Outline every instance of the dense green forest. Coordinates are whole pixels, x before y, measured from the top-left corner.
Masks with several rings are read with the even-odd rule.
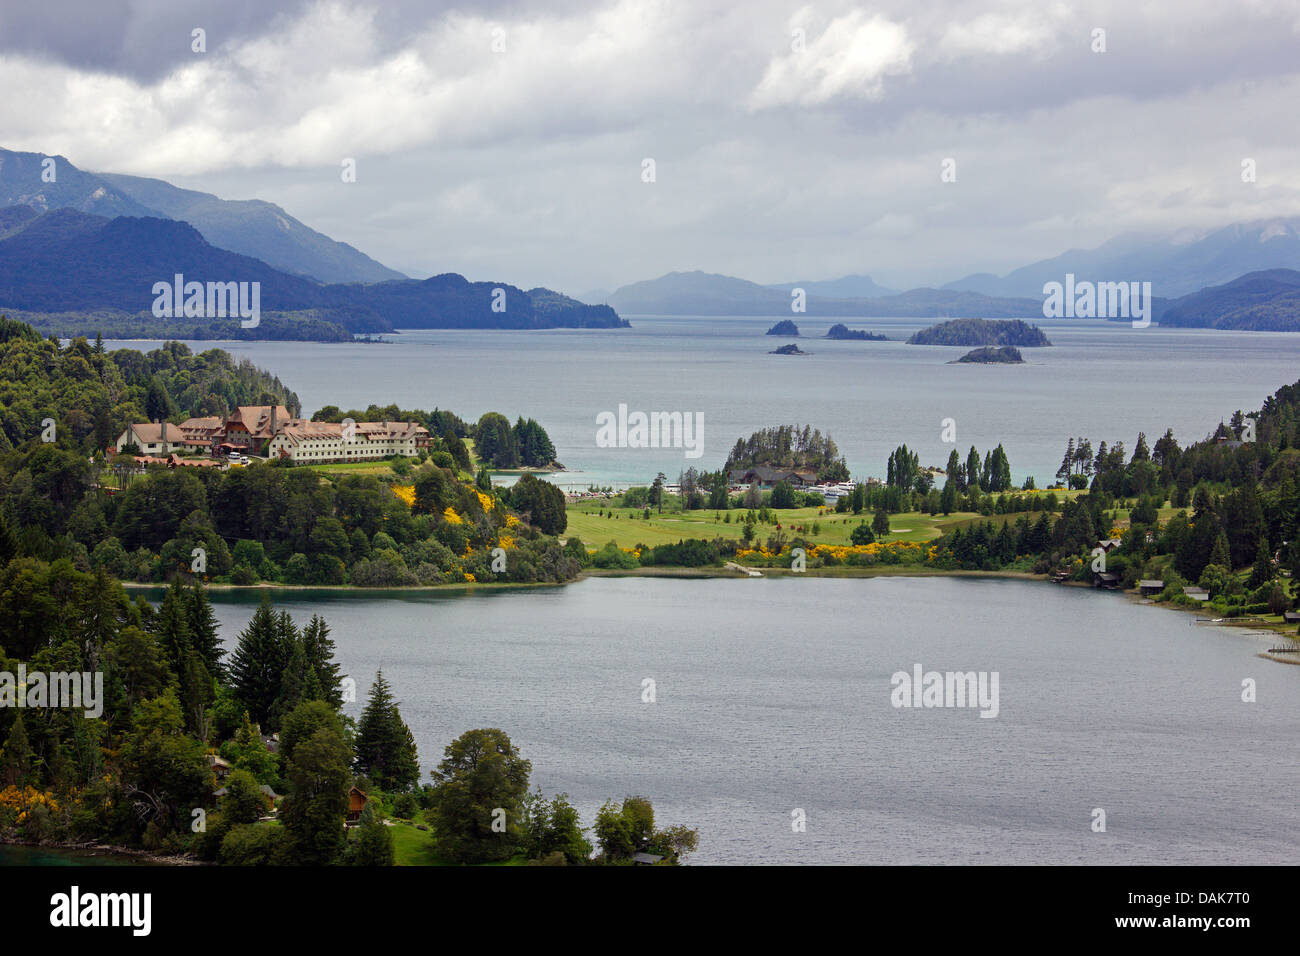
[[[555,455],[546,431],[530,418],[512,425],[493,412],[472,429],[450,411],[405,411],[393,406],[350,412],[357,419],[418,419],[436,436],[416,464],[400,458],[385,477],[326,473],[278,462],[231,470],[150,468],[141,476],[132,462],[102,455],[128,422],[227,414],[242,404],[298,404],[294,393],[247,362],[236,363],[221,349],[195,355],[178,342],[148,353],[127,349],[109,352],[78,338],[62,349],[22,324],[0,318],[0,500],[26,555],[48,561],[66,557],[81,571],[103,570],[120,579],[153,583],[192,573],[209,582],[401,586],[489,580],[524,583],[565,581],[578,574],[580,563],[552,537],[565,529],[563,496],[557,487],[531,479],[505,492],[495,491],[485,473],[470,481],[471,459],[461,435],[481,434],[491,447],[490,461],[532,462]],[[344,414],[332,406],[317,413],[318,420],[341,420]],[[43,441],[47,421],[54,421],[54,441]]]
[[[147,354],[74,340],[65,349],[21,323],[0,318],[0,703],[0,838],[30,842],[105,843],[232,864],[391,864],[406,854],[417,862],[533,861],[556,865],[630,862],[633,853],[650,852],[671,865],[696,847],[696,833],[681,826],[657,829],[649,801],[639,796],[605,804],[593,823],[594,845],[566,796],[528,792],[530,766],[500,729],[471,730],[449,746],[430,783],[421,786],[417,747],[382,674],[376,674],[359,721],[341,712],[356,691],[356,679],[340,673],[326,621],[316,616],[301,626],[265,598],[227,655],[203,581],[210,580],[396,585],[449,581],[564,581],[579,572],[581,542],[558,543],[566,518],[560,489],[527,474],[505,494],[492,489],[485,470],[471,478],[464,438],[482,430],[443,410],[417,414],[437,438],[432,452],[388,481],[271,463],[236,469],[161,469],[117,475],[101,451],[128,421],[226,413],[239,404],[297,404],[280,382],[216,349],[196,356],[176,342]],[[80,706],[13,706],[15,692],[30,701],[37,675],[94,675]],[[524,459],[554,454],[540,424],[522,417],[515,426],[491,422],[507,453]],[[171,582],[158,607],[125,591],[121,579]],[[345,826],[353,786],[367,798],[354,827]],[[482,807],[504,808],[504,827],[481,815]],[[398,845],[385,817],[406,822]]]

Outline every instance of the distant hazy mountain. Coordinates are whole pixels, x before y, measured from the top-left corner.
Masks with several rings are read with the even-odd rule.
[[[611,294],[610,290],[604,289],[592,289],[573,297],[580,302],[593,305],[606,304]]]
[[[51,209],[66,208],[111,218],[115,216],[157,216],[161,213],[142,204],[97,175],[79,170],[62,156],[0,149],[0,206],[25,205],[41,213]],[[55,178],[53,182],[43,181],[51,175]]]
[[[1171,302],[1159,317],[1159,325],[1179,327],[1201,327],[1266,331],[1300,331],[1300,272],[1287,268],[1249,273],[1225,284],[1203,289]]]
[[[55,183],[42,182],[45,154],[0,150],[0,206],[27,205],[40,212],[62,207],[109,218],[119,216],[164,218],[191,223],[213,246],[259,259],[280,270],[325,282],[371,282],[406,278],[345,243],[337,242],[305,225],[274,204],[258,200],[230,201],[205,193],[178,188],[162,180],[80,170],[63,156],[53,156]]]
[[[1043,284],[1050,281],[1062,282],[1066,273],[1073,273],[1077,281],[1150,281],[1155,296],[1170,298],[1182,296],[1208,286],[1225,283],[1243,274],[1272,269],[1300,269],[1300,219],[1271,219],[1232,225],[1206,233],[1181,232],[1167,237],[1133,233],[1115,238],[1094,249],[1077,249],[1022,267],[1000,278],[987,273],[975,274],[945,285],[945,289],[977,292],[989,295],[1042,297]]]
[[[320,318],[339,323],[354,332],[386,331],[395,328],[497,328],[618,327],[625,324],[608,306],[588,306],[545,289],[525,291],[504,283],[472,282],[451,273],[421,281],[406,279],[370,284],[322,284],[274,268],[260,260],[217,248],[188,223],[156,218],[105,218],[64,208],[31,218],[20,212],[0,216],[0,231],[8,221],[13,228],[0,241],[0,306],[45,313],[85,312],[109,308],[132,314],[150,311],[154,300],[153,285],[181,273],[188,282],[260,282],[260,307],[266,311],[315,310]]]
[[[736,278],[696,271],[687,273],[677,272],[622,287],[609,296],[608,303],[622,314],[726,315],[791,315],[792,298],[789,292]],[[808,294],[806,298],[806,314],[810,316],[909,317],[960,317],[965,316],[1042,317],[1042,296],[1031,299],[994,298],[975,293],[952,290],[916,289],[901,294],[871,298],[833,298]]]
[[[795,288],[803,288],[808,295],[815,295],[828,298],[874,298],[897,294],[898,290],[879,285],[868,275],[849,275],[835,279],[772,284],[767,287],[788,292]]]
[[[212,245],[257,258],[280,270],[311,277],[325,283],[372,282],[407,278],[404,274],[388,268],[346,243],[339,242],[304,225],[275,204],[260,200],[223,200],[214,195],[179,188],[161,180],[102,172],[100,177],[137,202],[173,219],[187,222],[196,227]]]

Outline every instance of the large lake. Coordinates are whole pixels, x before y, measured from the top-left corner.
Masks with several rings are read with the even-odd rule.
[[[602,801],[639,793],[652,798],[660,824],[686,823],[701,830],[700,863],[883,863],[1283,864],[1300,860],[1300,742],[1300,668],[1258,659],[1268,638],[1194,624],[1188,615],[1134,604],[1123,597],[1018,580],[892,577],[868,579],[683,580],[597,577],[564,587],[510,591],[364,594],[318,591],[277,592],[277,602],[303,624],[314,611],[328,618],[344,672],[357,679],[361,704],[376,669],[384,669],[416,738],[426,776],[452,738],[473,727],[501,727],[533,763],[533,781],[549,793],[567,791],[589,826]],[[999,714],[988,720],[972,709],[895,709],[891,704],[891,675],[921,664],[925,670],[998,672]],[[213,593],[228,647],[246,624],[258,595]],[[1106,833],[1091,832],[1094,807],[1106,812]],[[1242,702],[1242,680],[1256,681],[1257,702]],[[792,832],[791,811],[806,812],[806,833]],[[641,700],[646,678],[655,680],[655,703]]]
[[[792,357],[766,354],[787,340],[763,335],[776,318],[629,317],[634,328],[621,330],[485,331],[436,330],[402,333],[389,344],[357,344],[190,342],[196,350],[218,346],[270,370],[298,393],[307,415],[329,403],[345,409],[394,402],[405,408],[449,408],[470,421],[487,411],[534,417],[548,429],[561,461],[577,473],[557,477],[561,483],[648,482],[660,470],[673,479],[687,466],[717,470],[738,438],[775,424],[810,424],[833,436],[856,476],[884,476],[887,456],[904,441],[919,452],[922,463],[943,467],[952,448],[941,441],[941,420],[952,417],[962,458],[973,443],[983,452],[1003,442],[1017,483],[1032,474],[1041,488],[1052,482],[1070,435],[1123,443],[1130,452],[1140,430],[1151,443],[1170,426],[1182,444],[1202,439],[1231,411],[1258,409],[1266,396],[1300,377],[1300,335],[1146,328],[1095,320],[1042,320],[1054,347],[1024,350],[1026,364],[1018,366],[949,365],[965,348],[907,346],[902,340],[932,319],[846,319],[850,327],[875,329],[891,337],[888,342],[839,342],[819,338],[835,320],[795,317],[805,337],[799,344],[809,355]],[[677,411],[704,415],[703,457],[688,460],[680,450],[598,448],[596,416],[621,404],[633,411]],[[109,347],[155,348],[144,342],[109,342]]]

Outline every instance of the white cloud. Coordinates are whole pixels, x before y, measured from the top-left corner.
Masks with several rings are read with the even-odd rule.
[[[807,22],[814,17],[805,9],[790,20],[791,52],[770,61],[750,100],[751,108],[758,109],[787,105],[819,105],[840,97],[874,100],[882,96],[884,77],[909,73],[915,45],[909,38],[906,27],[878,15],[869,17],[861,11],[855,10],[832,19],[817,36],[812,35]]]
[[[1027,6],[1015,12],[990,11],[969,19],[951,23],[938,42],[939,51],[946,56],[978,55],[982,54],[1001,55],[1027,53],[1040,57],[1050,53],[1058,44],[1058,35],[1067,11],[1060,3],[1047,6],[1039,4]]]

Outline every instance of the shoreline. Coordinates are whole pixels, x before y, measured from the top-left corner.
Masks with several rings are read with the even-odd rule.
[[[287,592],[302,591],[326,591],[357,595],[414,594],[458,589],[468,593],[480,590],[559,588],[593,578],[656,578],[690,580],[725,579],[743,580],[806,577],[849,579],[883,577],[943,577],[1035,581],[1045,584],[1054,583],[1045,575],[1019,571],[984,571],[928,569],[902,565],[888,565],[869,568],[813,568],[799,573],[787,568],[751,567],[761,573],[756,576],[723,567],[697,568],[654,566],[632,569],[586,569],[570,581],[525,583],[517,582],[453,582],[445,584],[367,588],[350,585],[295,585],[267,582],[250,585],[205,583],[207,590],[225,593],[266,590]],[[1299,643],[1294,636],[1266,624],[1233,624],[1225,620],[1204,625],[1218,629],[1243,631],[1255,639]],[[1120,592],[1131,604],[1194,614],[1203,613],[1203,608],[1181,606],[1166,602],[1157,603],[1134,592]],[[1300,665],[1300,655],[1270,654],[1266,648],[1255,656],[1278,663]],[[121,582],[125,590],[166,589],[167,583]],[[1093,590],[1086,582],[1063,582],[1064,586]]]
[[[159,855],[143,849],[127,847],[93,841],[85,842],[52,842],[36,843],[13,839],[6,836],[0,838],[0,846],[20,847],[39,851],[44,850],[71,853],[93,857],[107,856],[128,858],[144,865],[183,866],[208,866],[213,865],[192,857],[181,855]],[[131,865],[125,862],[121,865]]]

